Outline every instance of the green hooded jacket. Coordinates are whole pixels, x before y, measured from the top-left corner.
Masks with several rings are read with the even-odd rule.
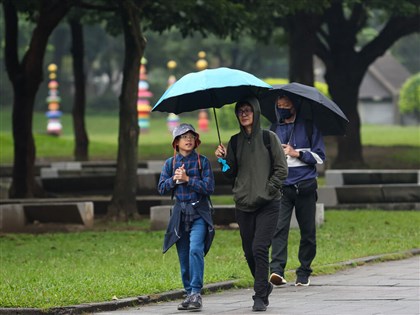
[[[231,168],[224,172],[225,176],[234,179],[233,191],[235,204],[237,209],[246,212],[253,212],[273,200],[279,200],[281,197],[281,187],[288,174],[288,169],[286,158],[277,135],[273,132],[269,131],[270,141],[273,160],[273,165],[271,166],[269,151],[264,145],[263,136],[263,131],[260,126],[260,116],[261,112],[259,103],[255,96],[236,103],[235,112],[239,105],[246,103],[250,105],[253,109],[253,117],[252,132],[249,136],[239,122],[240,130],[238,135],[235,159],[232,147],[232,137],[228,144],[226,162]]]

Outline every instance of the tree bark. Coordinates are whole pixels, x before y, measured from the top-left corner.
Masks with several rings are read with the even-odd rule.
[[[9,198],[29,198],[44,195],[41,187],[36,183],[34,167],[36,153],[34,139],[32,132],[32,122],[35,97],[42,79],[42,70],[44,55],[48,39],[52,31],[69,10],[69,1],[42,1],[39,10],[39,16],[28,48],[21,62],[19,62],[17,45],[18,25],[17,10],[12,0],[5,0],[3,4],[5,20],[5,47],[6,69],[14,91],[12,122],[14,145],[14,160],[12,182],[9,192]]]
[[[327,28],[319,29],[316,44],[316,54],[324,63],[326,67],[325,79],[328,84],[330,93],[333,99],[341,108],[349,120],[346,136],[337,138],[338,142],[338,153],[332,168],[349,168],[366,167],[363,157],[362,146],[360,134],[360,117],[358,111],[358,99],[360,84],[369,67],[378,57],[382,55],[400,38],[414,32],[418,31],[418,20],[420,16],[418,12],[413,12],[412,16],[391,16],[383,28],[375,38],[363,47],[358,49],[357,35],[366,24],[368,13],[363,3],[358,3],[353,6],[350,14],[345,14],[344,4],[340,1],[333,1],[331,7],[325,11],[323,19]]]
[[[140,20],[138,8],[132,7],[129,1],[122,1],[119,3],[122,21],[125,45],[125,51],[122,88],[120,98],[119,130],[117,171],[111,203],[108,208],[108,218],[129,220],[138,216],[136,201],[137,179],[137,154],[139,133],[139,129],[137,115],[137,96],[140,62],[146,44],[141,31]]]
[[[89,141],[85,123],[85,115],[86,99],[84,65],[84,38],[82,25],[76,19],[72,19],[69,23],[71,28],[72,44],[71,50],[73,59],[74,87],[75,87],[74,101],[72,113],[73,119],[73,125],[75,140],[74,155],[75,161],[86,161],[89,159],[88,154],[88,149]]]
[[[320,25],[320,20],[317,15],[300,11],[292,16],[287,17],[286,22],[286,30],[288,31],[289,41],[289,82],[298,82],[306,85],[313,86],[314,84],[314,71],[313,62],[314,50],[316,39],[316,34],[317,30]]]

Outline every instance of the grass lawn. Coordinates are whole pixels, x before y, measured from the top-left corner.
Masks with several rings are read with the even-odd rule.
[[[361,127],[361,136],[363,147],[363,153],[367,164],[372,168],[420,168],[420,126],[393,126],[367,125]],[[43,113],[35,112],[33,119],[33,132],[36,144],[36,153],[37,161],[67,160],[73,160],[74,139],[71,115],[64,115],[62,119],[63,133],[61,137],[53,137],[46,134],[47,119]],[[89,155],[91,160],[115,160],[117,155],[118,123],[118,115],[101,113],[96,115],[86,115],[86,123],[90,142],[89,147]],[[141,133],[139,138],[138,155],[139,160],[157,159],[162,160],[174,154],[171,146],[172,138],[166,127],[166,115],[161,113],[151,113],[151,126],[148,133]],[[0,113],[0,164],[9,164],[13,162],[13,143],[11,121],[11,108],[1,108]],[[214,151],[218,141],[215,123],[211,120],[209,133],[201,133],[202,144],[199,152],[214,160]],[[327,157],[331,163],[336,153],[335,137],[326,137]],[[221,141],[226,144],[230,138],[238,130],[227,130],[220,126]],[[192,123],[195,127],[197,123],[196,115],[192,117],[181,114],[181,121]]]
[[[88,302],[110,301],[114,297],[123,298],[168,291],[182,288],[179,272],[179,266],[175,248],[171,248],[164,256],[161,252],[164,231],[148,231],[149,222],[146,220],[127,224],[113,223],[106,225],[96,225],[94,230],[85,232],[30,235],[31,234],[4,234],[0,236],[0,270],[1,284],[0,307],[30,307],[45,308],[70,305]],[[325,213],[325,223],[318,231],[318,252],[313,264],[314,274],[330,273],[345,267],[333,267],[327,265],[367,256],[388,253],[394,253],[419,247],[420,231],[420,212],[410,211],[377,211],[373,210],[337,211],[330,210]],[[251,286],[252,280],[241,249],[239,232],[235,230],[217,230],[213,245],[206,259],[205,284],[234,279],[240,280],[239,286]],[[298,230],[293,229],[290,234],[288,271],[285,275],[289,281],[294,281],[293,269],[298,266],[297,253],[299,238]],[[400,254],[391,258],[402,258]]]

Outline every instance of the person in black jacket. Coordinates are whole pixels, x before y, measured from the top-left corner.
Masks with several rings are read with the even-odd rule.
[[[233,189],[236,219],[239,226],[243,250],[250,270],[254,278],[254,300],[253,311],[265,311],[269,303],[268,298],[274,287],[268,282],[269,262],[269,251],[272,237],[274,233],[279,212],[281,193],[281,186],[287,175],[287,166],[286,159],[277,136],[271,131],[263,131],[260,126],[260,106],[258,101],[254,96],[236,104],[235,111],[240,127],[240,132],[232,137],[227,148],[223,144],[219,145],[215,152],[216,156],[222,164],[222,171],[227,177],[235,179]],[[264,135],[268,136],[269,147],[265,146]]]

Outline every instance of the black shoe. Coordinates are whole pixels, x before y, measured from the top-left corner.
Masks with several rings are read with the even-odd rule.
[[[309,276],[305,275],[298,275],[295,283],[295,286],[309,286],[310,283]]]
[[[269,283],[268,282],[267,292],[266,296],[263,299],[263,301],[266,307],[267,306],[269,305],[269,295],[272,293],[273,289],[273,284]]]
[[[178,306],[178,310],[187,310],[190,303],[190,300],[191,296],[189,295],[188,294],[184,301],[180,304]]]
[[[283,275],[275,273],[272,273],[270,276],[269,281],[273,284],[277,286],[283,285],[288,283],[287,282]]]
[[[252,311],[256,311],[254,312],[261,311],[266,311],[267,307],[264,303],[263,299],[260,297],[255,296],[253,297],[254,301],[254,304],[252,308]]]
[[[197,311],[202,309],[202,299],[200,293],[195,293],[197,294],[192,294],[190,297],[190,302],[188,306],[187,310],[192,311]]]

